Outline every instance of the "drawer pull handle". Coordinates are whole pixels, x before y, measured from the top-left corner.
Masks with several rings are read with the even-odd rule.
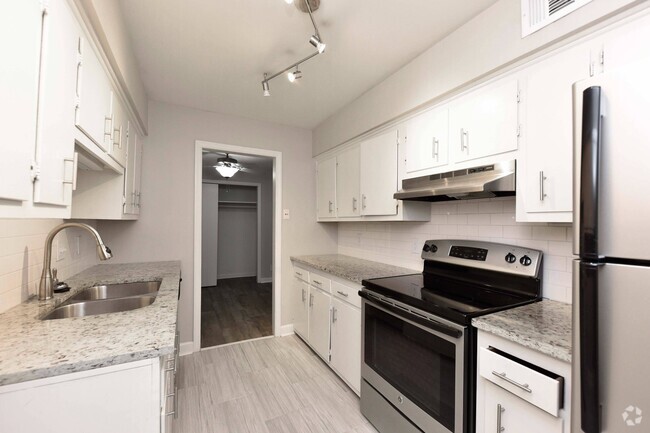
[[[346,297],[350,296],[346,293],[341,291],[337,291],[337,293],[345,297]]]
[[[532,393],[532,388],[531,390],[528,384],[521,384],[507,377],[505,372],[501,373],[495,372],[497,371],[492,371],[492,374],[519,388],[525,391],[525,392]]]
[[[502,425],[502,414],[505,410],[505,409],[501,404],[497,404],[497,433],[502,433],[505,429]]]
[[[321,282],[317,280],[313,279],[312,282],[318,285],[322,285],[322,282]]]
[[[300,272],[296,272],[295,271],[296,275],[300,276],[304,275]]]

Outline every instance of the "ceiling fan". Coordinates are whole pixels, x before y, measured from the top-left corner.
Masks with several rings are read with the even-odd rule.
[[[203,152],[203,167],[210,166],[214,167],[219,174],[226,179],[230,178],[240,171],[247,171],[236,159],[230,157],[229,153],[213,152]],[[206,162],[206,156],[213,155],[218,156],[216,163],[208,160]],[[224,155],[226,156],[219,156]]]

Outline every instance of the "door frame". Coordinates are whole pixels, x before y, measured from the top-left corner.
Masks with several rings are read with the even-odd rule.
[[[261,271],[262,273],[261,264],[261,211],[260,207],[261,199],[261,183],[231,181],[211,180],[204,180],[203,183],[223,185],[247,186],[256,188],[257,202],[256,201],[257,234],[256,245],[257,243],[256,264],[256,283],[262,283],[261,278]],[[217,276],[218,274],[218,267],[217,269]]]
[[[255,156],[269,157],[273,159],[273,230],[272,241],[273,245],[272,274],[272,321],[273,335],[277,336],[281,335],[281,265],[282,179],[282,152],[263,149],[195,140],[195,186],[194,209],[194,276],[193,299],[194,309],[193,344],[194,352],[201,351],[201,283],[200,279],[201,271],[201,256],[202,194],[202,153],[203,149]]]

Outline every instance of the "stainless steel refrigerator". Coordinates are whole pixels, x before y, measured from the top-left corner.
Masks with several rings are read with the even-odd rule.
[[[574,263],[573,304],[572,432],[599,433],[650,432],[650,62],[642,62],[574,84],[574,254],[578,255]]]

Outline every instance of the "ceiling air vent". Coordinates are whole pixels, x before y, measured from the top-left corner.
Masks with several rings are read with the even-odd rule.
[[[538,30],[563,17],[593,0],[521,0],[522,18],[522,38]]]

